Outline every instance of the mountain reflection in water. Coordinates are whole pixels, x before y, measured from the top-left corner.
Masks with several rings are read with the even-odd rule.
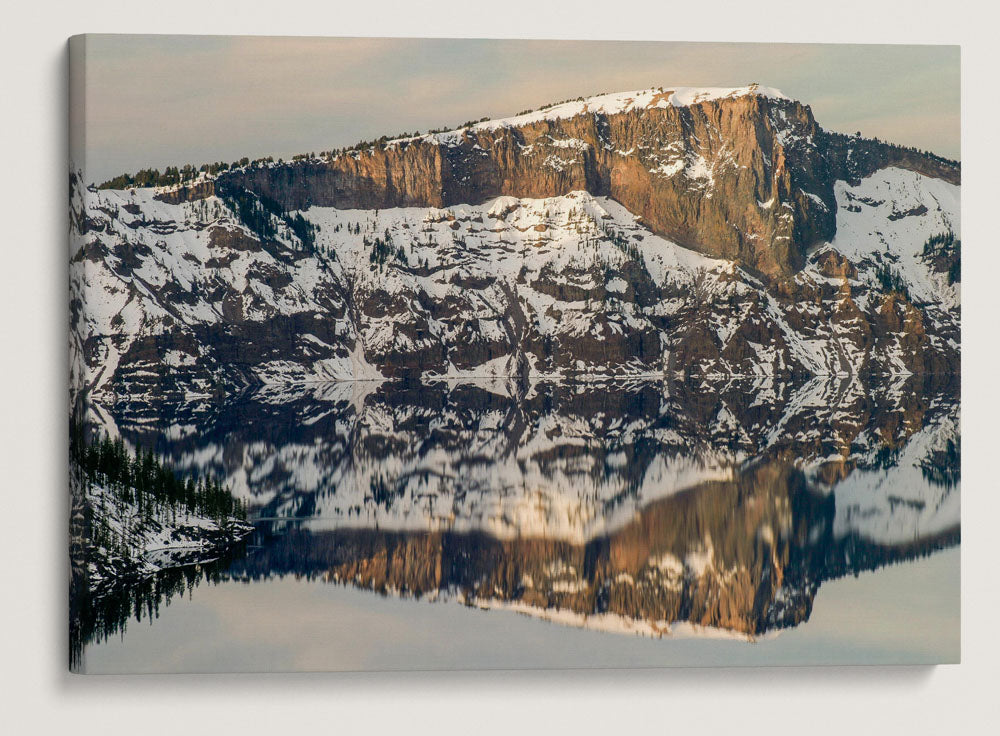
[[[421,383],[361,382],[264,389],[225,401],[193,401],[180,406],[94,405],[91,419],[131,443],[153,448],[178,471],[214,474],[249,503],[258,528],[249,552],[210,570],[213,579],[261,580],[292,574],[394,595],[458,601],[486,608],[506,608],[573,625],[657,635],[708,630],[749,638],[805,622],[822,581],[931,553],[959,543],[960,436],[958,387],[929,375],[868,382],[853,378],[823,378],[796,385],[767,379],[671,384],[660,381]],[[109,635],[118,619],[152,614],[171,589],[154,587],[157,598],[115,603],[124,616],[94,616],[102,627],[84,627],[84,641]],[[198,583],[189,575],[179,589]]]

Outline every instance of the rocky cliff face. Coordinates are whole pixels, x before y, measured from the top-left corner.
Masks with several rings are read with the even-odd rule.
[[[460,130],[388,142],[327,158],[277,166],[246,168],[220,176],[215,186],[220,193],[243,188],[274,199],[290,210],[314,206],[347,209],[384,209],[400,207],[440,207],[482,203],[499,196],[546,198],[582,191],[616,200],[658,235],[708,255],[729,259],[774,279],[799,270],[811,245],[833,238],[835,226],[834,180],[858,180],[891,165],[958,183],[959,166],[930,156],[869,140],[828,134],[819,128],[809,108],[774,91],[753,87],[700,93],[663,89],[598,97],[508,119],[477,124]]]
[[[750,638],[798,625],[809,618],[816,593],[824,581],[924,555],[958,543],[957,526],[937,536],[894,547],[833,534],[833,504],[806,493],[780,469],[758,468],[756,475],[771,474],[767,484],[713,483],[651,505],[630,524],[608,536],[580,545],[545,538],[500,540],[490,536],[466,533],[385,531],[374,528],[315,532],[294,523],[263,543],[261,552],[233,566],[237,578],[290,574],[313,577],[387,594],[443,601],[451,599],[480,608],[510,610],[570,625],[655,636],[711,631]]]
[[[834,233],[832,179],[814,141],[818,129],[808,110],[796,102],[750,94],[679,107],[665,102],[670,92],[652,95],[644,106],[626,100],[622,111],[588,111],[564,119],[555,111],[539,120],[515,118],[500,126],[480,125],[450,134],[431,135],[344,154],[326,161],[240,171],[219,178],[219,192],[236,186],[265,194],[293,210],[321,206],[345,209],[384,209],[398,207],[446,207],[458,204],[478,204],[502,195],[543,199],[579,191],[614,198],[658,235],[713,256],[736,260],[768,275],[788,274],[802,265],[807,246]],[[779,207],[763,208],[756,203],[775,202]]]

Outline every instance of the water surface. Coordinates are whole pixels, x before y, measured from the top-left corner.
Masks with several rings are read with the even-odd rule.
[[[783,384],[766,379],[686,383],[660,381],[352,383],[264,389],[225,400],[190,401],[181,406],[94,405],[93,422],[135,444],[152,447],[181,472],[213,473],[250,502],[257,529],[249,543],[210,565],[173,571],[97,604],[81,633],[82,669],[89,672],[616,666],[704,664],[945,662],[958,659],[960,434],[958,388],[929,375],[869,382],[844,377]]]

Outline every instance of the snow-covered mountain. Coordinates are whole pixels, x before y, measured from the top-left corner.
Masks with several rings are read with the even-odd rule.
[[[656,90],[592,98],[517,117],[283,164],[250,164],[168,188],[99,189],[71,176],[73,237],[71,276],[74,386],[125,401],[217,394],[258,384],[405,376],[744,375],[955,373],[960,367],[960,220],[958,166],[929,155],[821,130],[806,107],[761,87],[733,90]],[[451,179],[471,156],[492,172],[477,185],[455,190]],[[446,155],[429,174],[420,157],[425,147]]]

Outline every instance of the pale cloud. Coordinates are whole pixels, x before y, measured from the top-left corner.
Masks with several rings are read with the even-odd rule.
[[[323,150],[395,132],[444,127],[485,116],[501,116],[555,101],[598,92],[666,85],[737,86],[754,80],[778,88],[812,106],[819,123],[831,129],[862,132],[953,156],[959,153],[959,53],[957,47],[543,41],[281,37],[136,36],[91,36],[88,40],[88,175],[96,180],[136,168]]]

